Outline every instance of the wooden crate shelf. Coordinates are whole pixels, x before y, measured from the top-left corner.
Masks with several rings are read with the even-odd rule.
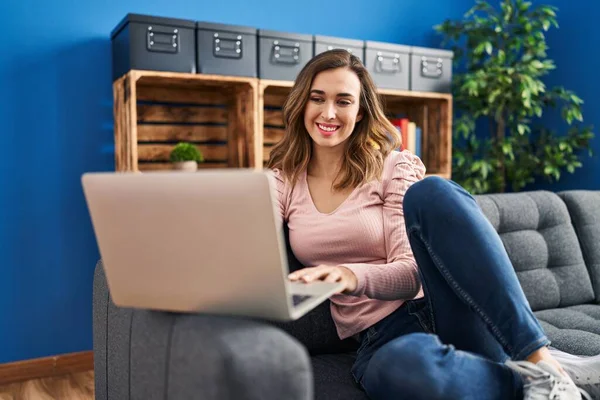
[[[384,102],[386,114],[389,118],[393,118],[404,115],[422,129],[422,160],[426,166],[428,175],[435,175],[447,178],[451,178],[452,148],[452,98],[451,94],[401,91],[381,90],[380,93]]]
[[[187,141],[195,143],[205,156],[206,162],[199,164],[199,168],[263,168],[268,159],[271,148],[283,137],[284,129],[282,106],[293,84],[289,81],[278,81],[226,76],[132,70],[113,84],[114,100],[116,169],[120,171],[170,169],[171,165],[168,160],[170,151],[178,141]],[[427,168],[428,174],[451,178],[452,130],[452,98],[451,94],[417,92],[380,89],[386,113],[391,119],[403,114],[416,123],[422,130],[422,158]]]
[[[282,139],[284,132],[284,125],[282,107],[285,100],[294,82],[287,81],[259,80],[258,89],[258,108],[259,112],[258,125],[258,130],[256,135],[255,152],[256,158],[254,168],[262,168],[268,159],[271,147]]]
[[[200,168],[244,167],[251,162],[247,144],[254,142],[257,80],[234,77],[150,71],[131,71],[113,84],[114,102],[116,171],[136,171],[170,169],[169,154],[177,142],[184,141],[194,143],[203,153],[206,162],[198,164]]]
[[[452,145],[451,141],[452,121],[452,98],[450,94],[379,89],[379,92],[384,103],[386,114],[390,119],[402,115],[406,116],[417,124],[422,130],[422,159],[427,168],[428,174],[451,178],[451,159]],[[284,136],[284,126],[282,108],[285,99],[293,82],[261,80],[259,84],[259,108],[263,111],[259,118],[259,131],[256,136],[258,141],[255,151],[257,158],[256,168],[264,167],[268,160],[271,148]]]

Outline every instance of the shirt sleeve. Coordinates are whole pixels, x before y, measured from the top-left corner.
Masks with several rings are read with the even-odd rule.
[[[384,171],[383,190],[383,217],[385,244],[387,255],[387,264],[373,264],[351,263],[341,265],[353,271],[359,281],[356,290],[349,294],[357,296],[365,295],[370,298],[382,300],[406,300],[415,298],[421,290],[421,285],[416,262],[411,249],[406,230],[403,209],[403,201],[405,193],[412,184],[424,178],[425,174],[425,167],[420,159],[408,151],[402,151],[391,155],[392,159],[388,171]]]

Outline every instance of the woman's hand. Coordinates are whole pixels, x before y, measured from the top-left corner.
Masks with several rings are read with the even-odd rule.
[[[338,292],[353,292],[356,288],[358,283],[356,275],[348,268],[341,266],[335,266],[319,265],[319,266],[301,269],[288,275],[289,279],[293,281],[302,281],[307,283],[318,280],[326,282],[343,282],[343,288]]]

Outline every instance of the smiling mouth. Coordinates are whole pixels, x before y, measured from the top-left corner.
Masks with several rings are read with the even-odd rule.
[[[337,131],[340,127],[339,125],[328,124],[316,123],[317,126],[322,133],[326,135],[330,135]]]

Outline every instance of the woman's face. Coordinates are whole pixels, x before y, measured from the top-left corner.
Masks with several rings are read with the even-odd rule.
[[[315,145],[325,147],[334,147],[344,142],[352,133],[356,123],[362,119],[362,112],[360,112],[359,104],[361,85],[358,76],[351,70],[347,68],[337,68],[320,72],[314,79],[310,90],[309,99],[304,110],[304,120],[305,126]]]

